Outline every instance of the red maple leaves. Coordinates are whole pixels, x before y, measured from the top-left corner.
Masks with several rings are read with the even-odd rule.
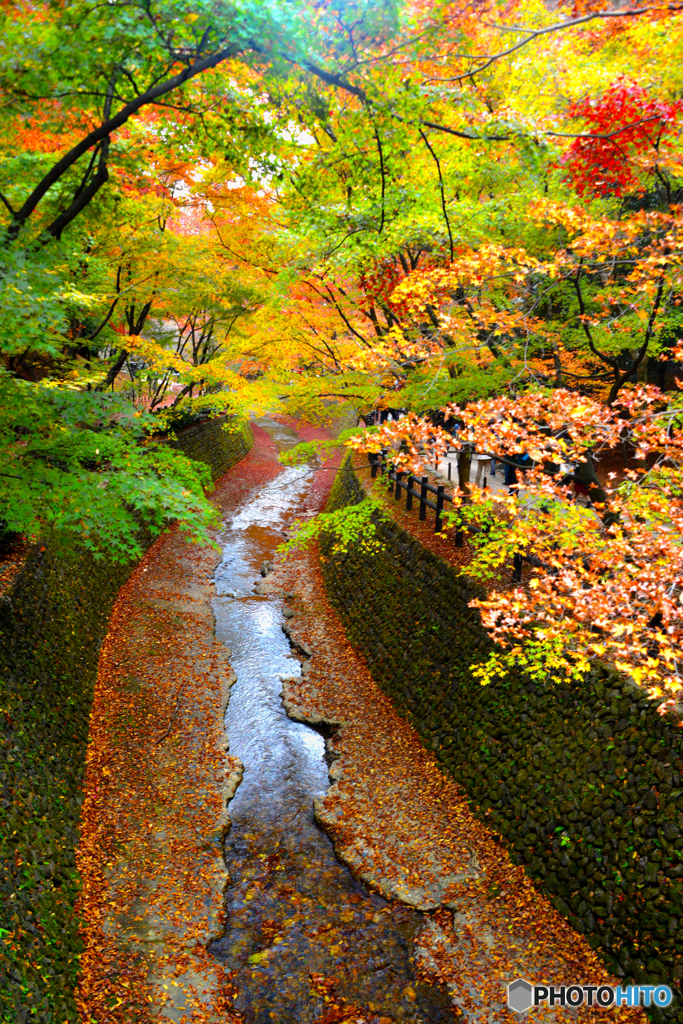
[[[628,190],[642,188],[642,174],[654,170],[661,161],[663,143],[668,142],[680,126],[683,105],[681,101],[669,102],[652,96],[646,89],[624,78],[619,78],[598,98],[587,96],[571,105],[569,115],[584,120],[590,135],[576,139],[560,161],[567,169],[565,180],[570,182],[579,194],[608,195],[622,196]]]

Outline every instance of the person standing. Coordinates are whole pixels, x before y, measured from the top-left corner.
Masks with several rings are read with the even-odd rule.
[[[505,463],[504,468],[504,483],[508,488],[510,494],[515,494],[518,489],[517,467],[509,463]]]

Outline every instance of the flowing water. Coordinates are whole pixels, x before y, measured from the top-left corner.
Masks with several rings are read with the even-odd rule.
[[[263,561],[271,558],[289,521],[300,516],[313,475],[310,467],[287,468],[236,509],[222,535],[224,558],[216,572],[217,594],[214,605],[217,637],[232,649],[231,663],[237,676],[225,718],[231,752],[243,761],[244,777],[228,809],[232,823],[224,852],[230,880],[227,890],[227,923],[225,935],[213,944],[210,951],[226,965],[240,994],[236,1004],[248,1024],[334,1024],[341,1021],[394,1022],[440,1024],[454,1019],[444,990],[416,982],[413,961],[413,942],[422,920],[418,913],[373,895],[337,860],[331,842],[314,821],[313,800],[329,786],[324,739],[314,729],[289,719],[282,704],[280,675],[297,676],[301,669],[282,630],[283,619],[277,602],[252,592]],[[280,451],[300,441],[294,431],[268,419],[257,420]]]

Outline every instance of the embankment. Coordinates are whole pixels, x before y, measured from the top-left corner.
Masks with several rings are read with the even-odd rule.
[[[15,1024],[30,1020],[47,1024],[78,1020],[73,995],[82,948],[74,911],[79,885],[73,852],[78,841],[82,784],[90,712],[100,647],[115,597],[134,565],[114,565],[82,552],[40,544],[33,548],[9,592],[0,598],[0,814],[1,903],[0,932],[4,955],[0,969],[0,1021]],[[248,451],[253,439],[246,423],[231,431],[223,429],[224,420],[212,420],[181,432],[174,443],[187,454],[208,463],[216,479]]]
[[[642,691],[611,672],[599,668],[578,686],[556,681],[543,685],[529,683],[522,671],[484,689],[472,676],[471,667],[483,658],[491,645],[469,601],[477,595],[477,584],[458,573],[387,517],[377,522],[381,551],[368,555],[356,548],[335,552],[330,535],[322,543],[324,583],[353,643],[363,653],[377,683],[420,734],[424,744],[467,793],[478,816],[502,835],[514,861],[521,864],[575,929],[583,934],[615,975],[646,984],[670,984],[678,993],[683,970],[683,730],[660,716]],[[365,495],[356,473],[339,473],[327,510],[360,501]],[[678,1001],[664,1016],[683,1023],[683,1009]]]

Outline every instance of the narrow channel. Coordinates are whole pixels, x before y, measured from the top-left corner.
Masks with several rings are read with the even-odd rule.
[[[409,908],[391,904],[366,889],[336,857],[331,842],[315,821],[312,801],[329,787],[324,740],[314,729],[288,718],[281,699],[281,676],[297,676],[301,669],[282,630],[283,618],[277,601],[252,592],[263,562],[272,557],[288,523],[301,514],[313,472],[310,467],[287,468],[238,506],[222,532],[223,561],[216,570],[217,595],[214,604],[217,637],[231,649],[231,663],[237,676],[226,713],[230,752],[243,760],[244,777],[228,809],[232,824],[224,848],[229,881],[226,893],[227,924],[224,936],[212,944],[211,952],[225,964],[239,993],[235,1006],[249,1024],[311,1024],[342,1021],[376,1024],[444,1024],[455,1019],[445,990],[416,981],[413,959],[414,939],[421,926],[421,915]],[[295,431],[266,417],[255,422],[269,433],[278,452],[300,441]]]

